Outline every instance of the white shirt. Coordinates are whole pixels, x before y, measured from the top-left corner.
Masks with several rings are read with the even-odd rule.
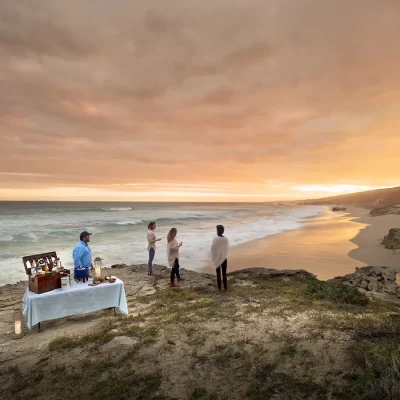
[[[153,230],[148,230],[147,237],[148,244],[148,248],[146,249],[150,250],[152,247],[155,251],[156,249],[156,243],[150,243],[155,240],[156,240],[156,236]]]
[[[218,236],[213,239],[213,242],[211,248],[211,255],[212,263],[215,268],[219,267],[227,258],[229,247],[229,242],[227,238],[222,236]]]
[[[174,267],[175,259],[178,259],[179,261],[179,244],[177,240],[175,239],[172,240],[172,241],[167,244],[167,255],[169,267],[173,268]]]

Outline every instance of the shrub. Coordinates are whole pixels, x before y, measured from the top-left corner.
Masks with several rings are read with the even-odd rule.
[[[374,342],[364,341],[356,344],[353,350],[357,364],[361,367],[360,371],[357,375],[352,377],[355,381],[353,385],[355,389],[363,400],[383,399],[390,400],[400,399],[400,343],[397,341],[392,341],[385,339]]]
[[[356,288],[340,283],[333,282],[319,281],[316,279],[314,280],[309,280],[306,291],[306,295],[310,297],[314,300],[324,300],[340,304],[349,304],[359,306],[365,306],[370,302],[367,296]]]

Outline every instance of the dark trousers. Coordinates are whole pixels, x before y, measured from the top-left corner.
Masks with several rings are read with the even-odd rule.
[[[227,270],[227,259],[225,259],[225,260],[217,269],[216,267],[217,279],[218,289],[221,290],[221,269],[222,271],[222,277],[224,288],[226,291],[227,289],[227,274],[226,276]]]
[[[152,273],[152,266],[155,254],[155,250],[152,248],[149,249],[149,254],[148,265],[149,273]]]
[[[173,269],[172,267],[170,278],[172,284],[174,282],[175,274],[179,282],[180,278],[179,269],[180,268],[179,261],[176,257],[174,264]]]

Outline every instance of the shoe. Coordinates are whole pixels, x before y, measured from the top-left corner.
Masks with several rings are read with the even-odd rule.
[[[175,282],[172,282],[168,285],[171,287],[176,287],[177,285],[176,286]]]
[[[179,283],[179,281],[183,281],[186,279],[182,277],[181,277],[177,279]]]
[[[153,272],[148,272],[148,276],[149,274],[151,277],[152,273]]]

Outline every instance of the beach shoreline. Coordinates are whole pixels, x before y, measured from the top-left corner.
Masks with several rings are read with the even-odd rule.
[[[302,219],[302,226],[296,229],[285,231],[249,241],[232,247],[228,259],[228,271],[257,267],[277,269],[303,269],[316,275],[319,279],[324,280],[354,272],[355,268],[367,265],[382,266],[388,266],[400,273],[400,251],[386,250],[381,243],[383,238],[391,228],[400,227],[400,215],[386,215],[373,217],[369,215],[369,209],[353,206],[346,206],[346,211],[332,212],[332,206],[326,206],[325,210],[318,215]],[[188,265],[181,265],[196,272],[216,274],[214,268],[207,264],[193,268]],[[0,287],[14,285],[9,283]],[[229,238],[229,229],[226,234]],[[27,282],[23,279],[20,283]]]
[[[330,206],[318,216],[305,219],[302,227],[245,243],[231,248],[228,263],[228,270],[232,271],[245,268],[260,267],[282,269],[303,269],[316,275],[320,279],[324,280],[354,272],[355,268],[367,265],[376,265],[392,267],[400,274],[400,252],[386,249],[380,244],[391,228],[400,227],[400,215],[388,215],[373,217],[369,215],[369,209],[352,206],[342,206],[347,208],[346,212],[333,212]],[[203,272],[211,272],[211,268],[205,268]]]

